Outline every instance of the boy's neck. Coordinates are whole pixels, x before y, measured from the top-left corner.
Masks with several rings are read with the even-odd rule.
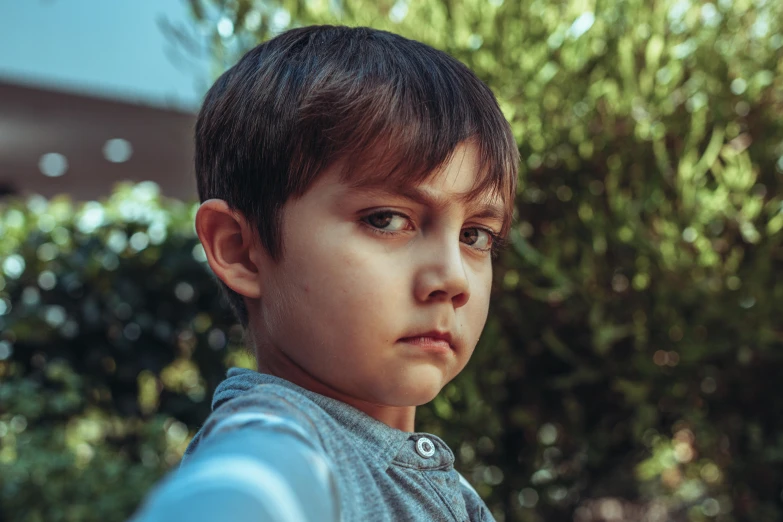
[[[376,404],[347,395],[315,379],[304,370],[289,359],[264,362],[262,357],[258,357],[258,363],[257,367],[259,372],[282,378],[312,392],[343,402],[363,412],[369,416],[393,428],[407,432],[414,432],[416,406],[404,406],[400,407],[381,405]]]

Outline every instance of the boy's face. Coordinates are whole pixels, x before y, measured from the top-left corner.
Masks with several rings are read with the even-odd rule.
[[[492,277],[490,252],[491,238],[483,229],[499,233],[503,224],[501,217],[480,217],[481,210],[489,206],[503,216],[503,202],[480,197],[473,205],[463,205],[453,196],[470,189],[477,174],[475,146],[461,144],[443,170],[416,188],[445,203],[438,209],[399,195],[375,193],[363,189],[353,192],[338,179],[339,165],[327,170],[300,199],[287,201],[283,211],[283,261],[274,264],[260,247],[250,254],[258,270],[258,299],[247,299],[250,319],[261,368],[316,391],[329,390],[333,396],[355,405],[363,403],[379,406],[417,406],[431,401],[467,364],[486,322]],[[400,339],[434,330],[450,332],[453,348],[436,353]]]

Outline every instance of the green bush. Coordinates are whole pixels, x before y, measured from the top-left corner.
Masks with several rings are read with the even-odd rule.
[[[242,334],[208,274],[204,253],[192,227],[196,205],[159,198],[157,184],[120,185],[108,201],[75,205],[63,197],[48,201],[40,197],[6,203],[2,208],[0,257],[4,277],[0,281],[0,379],[0,520],[25,521],[126,520],[155,481],[180,459],[191,435],[209,414],[211,391],[223,379],[226,364],[250,365],[251,359],[241,347]]]
[[[191,1],[196,20],[211,37],[218,70],[234,62],[242,51],[288,26],[318,23],[369,25],[428,42],[465,62],[492,87],[512,125],[524,161],[511,247],[496,263],[494,297],[487,328],[469,366],[432,403],[420,409],[417,429],[440,434],[455,451],[458,467],[478,489],[499,520],[542,521],[591,520],[762,521],[783,519],[783,404],[775,398],[783,344],[783,198],[783,5],[769,0],[708,3],[619,1],[605,4],[500,0],[223,2]],[[147,184],[120,188],[108,202],[75,209],[67,200],[11,202],[2,211],[0,261],[3,270],[0,359],[0,520],[124,520],[152,482],[173,463],[208,412],[208,399],[228,364],[252,365],[237,327],[210,276],[192,226],[195,206],[158,198]]]

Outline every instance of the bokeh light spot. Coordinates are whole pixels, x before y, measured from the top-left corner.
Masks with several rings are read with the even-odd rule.
[[[40,171],[45,175],[49,177],[59,177],[65,174],[68,168],[68,162],[66,157],[59,153],[46,153],[40,157],[38,166]]]
[[[131,158],[133,151],[132,147],[129,141],[121,138],[115,138],[106,141],[103,147],[103,156],[109,161],[113,163],[120,163],[128,161]]]

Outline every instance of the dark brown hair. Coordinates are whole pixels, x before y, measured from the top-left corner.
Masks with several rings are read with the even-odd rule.
[[[489,88],[458,60],[429,46],[385,31],[362,27],[309,26],[288,31],[252,49],[218,79],[207,94],[197,120],[195,169],[200,202],[218,197],[245,217],[272,259],[282,259],[281,211],[288,198],[302,196],[322,171],[339,160],[347,160],[342,179],[360,183],[392,182],[404,186],[422,182],[450,158],[458,144],[471,139],[478,147],[481,171],[471,193],[500,195],[509,215],[501,234],[506,235],[510,226],[517,180],[518,151],[509,126]],[[218,280],[225,296],[244,329],[249,325],[244,298]]]

